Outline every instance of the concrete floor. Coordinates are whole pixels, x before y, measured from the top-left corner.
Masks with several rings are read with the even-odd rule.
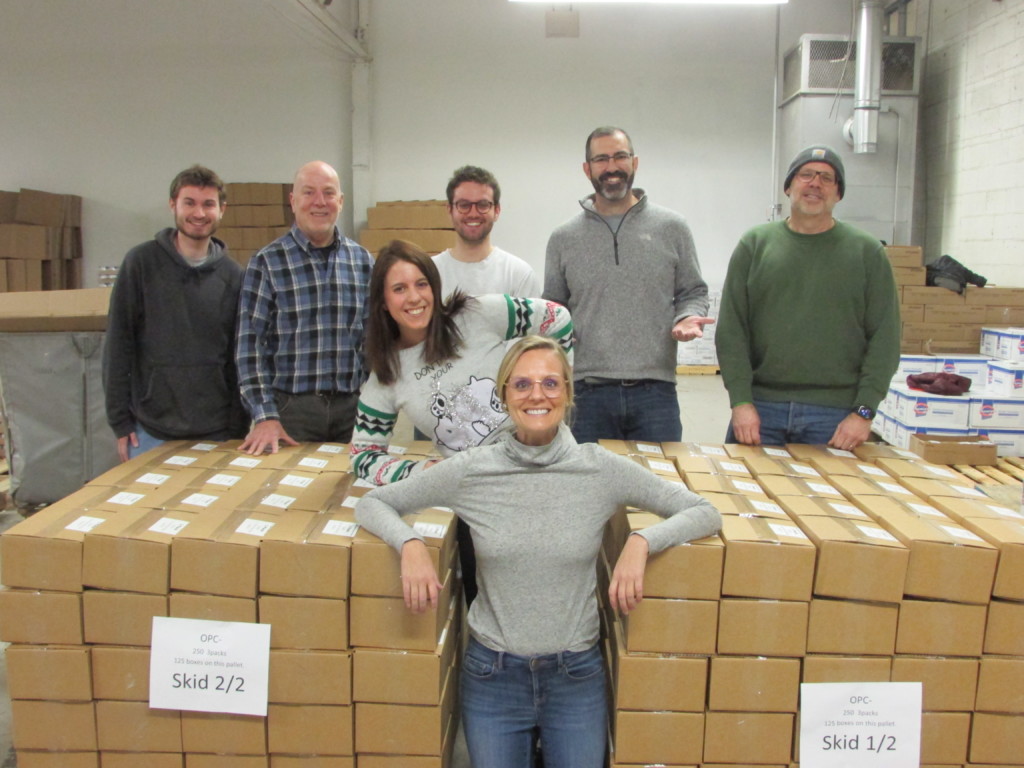
[[[682,415],[684,441],[691,442],[723,443],[729,416],[728,399],[719,375],[701,376],[680,376],[676,382]],[[11,739],[11,713],[8,695],[5,658],[2,651],[7,647],[7,643],[0,643],[0,760],[0,768],[15,768],[16,761]],[[456,745],[451,768],[471,768],[461,730]],[[0,532],[12,526],[22,518],[15,510],[0,511]],[[411,428],[400,421],[396,436],[400,439],[411,439]]]

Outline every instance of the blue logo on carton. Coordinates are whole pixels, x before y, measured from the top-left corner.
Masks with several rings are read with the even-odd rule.
[[[914,407],[914,415],[920,417],[926,416],[928,413],[928,404],[926,400],[918,399]]]
[[[943,371],[949,373],[956,373],[956,367],[954,362],[949,360],[943,361]]]
[[[992,418],[995,413],[995,409],[994,404],[990,401],[983,401],[979,409],[980,415],[982,419],[987,419]]]

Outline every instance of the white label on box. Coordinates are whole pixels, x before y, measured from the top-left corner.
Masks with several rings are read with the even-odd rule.
[[[912,495],[907,489],[899,485],[892,483],[888,483],[878,482],[879,487],[880,487],[892,494],[905,495]]]
[[[349,521],[333,520],[329,520],[325,525],[323,530],[325,534],[340,536],[351,538],[357,534],[359,527],[357,523]]]
[[[211,494],[194,493],[183,499],[182,503],[205,508],[219,500],[219,497]]]
[[[454,510],[453,510],[449,507],[440,506],[436,506],[432,508],[434,509],[454,514]]]
[[[758,484],[734,479],[732,483],[737,489],[754,493],[763,493],[763,491]]]
[[[275,526],[274,522],[250,518],[246,518],[235,530],[236,533],[263,537]]]
[[[964,486],[954,485],[950,487],[958,493],[968,496],[979,498],[989,498],[983,493],[973,488]]]
[[[728,456],[727,451],[723,448],[717,446],[699,445],[699,449],[704,455],[721,456]]]
[[[352,487],[367,488],[373,488],[378,487],[369,481],[362,478],[358,478],[352,483]]]
[[[901,683],[801,683],[799,748],[801,768],[918,768],[920,761],[922,682]]]
[[[897,539],[887,531],[880,528],[869,527],[858,525],[857,528],[868,537],[891,542],[897,542]]]
[[[271,625],[161,617],[153,617],[151,644],[149,688],[149,704],[150,708],[239,714],[265,717],[267,713]]]
[[[244,467],[249,469],[257,467],[262,463],[262,459],[258,459],[249,457],[240,457],[233,459],[230,463],[231,465]]]
[[[135,482],[143,484],[161,485],[169,479],[170,479],[170,475],[161,474],[152,472],[147,472],[137,478]]]
[[[779,514],[784,514],[783,509],[774,503],[751,499],[750,502],[753,507],[761,511],[769,512]]]
[[[804,475],[816,477],[822,477],[816,470],[809,466],[795,463],[790,463],[789,466],[795,471]]]
[[[417,522],[412,525],[414,530],[426,538],[443,539],[447,531],[447,525],[437,523]]]
[[[636,443],[636,446],[639,451],[643,453],[650,453],[656,455],[663,455],[660,445],[643,443]]]
[[[720,461],[720,466],[728,471],[750,475],[749,471],[743,463]]]
[[[388,452],[393,454],[402,455],[406,453],[407,451],[406,447],[397,445],[389,445]]]
[[[914,453],[910,451],[897,448],[893,448],[894,453],[901,457],[909,459],[920,459],[921,457]]]
[[[1024,515],[1011,509],[994,505],[985,505],[997,514],[1003,516],[1018,519],[1024,519]]]
[[[210,478],[207,482],[211,484],[219,485],[227,487],[232,487],[241,479],[240,476],[218,473]]]
[[[936,466],[928,465],[927,464],[922,467],[938,477],[955,478],[956,474],[944,468]]]
[[[856,458],[856,455],[850,451],[828,447],[827,451],[831,454],[838,457],[849,458]]]
[[[834,502],[828,502],[829,506],[841,514],[865,518],[868,517],[863,511],[856,507],[851,505]]]
[[[105,518],[100,518],[84,515],[77,518],[65,527],[66,530],[70,530],[82,532],[88,532],[100,524],[105,522]]]
[[[344,499],[340,506],[354,509],[355,506],[361,497],[359,496],[349,496]]]
[[[313,481],[313,477],[288,474],[280,480],[280,485],[305,488],[309,486]]]
[[[182,531],[189,523],[185,521],[173,518],[165,517],[156,521],[148,530],[157,533],[176,535]]]
[[[145,494],[131,493],[122,491],[107,499],[108,502],[120,505],[129,506],[133,505],[145,498]]]
[[[942,525],[940,527],[952,536],[958,538],[974,542],[985,542],[982,538],[970,531],[962,528]]]
[[[651,469],[670,472],[675,472],[676,470],[675,466],[669,462],[648,459],[648,464]]]
[[[889,477],[888,473],[878,467],[862,464],[856,464],[857,468],[865,474],[869,475],[885,477]]]
[[[812,483],[808,482],[808,487],[817,493],[834,496],[838,496],[841,495],[836,489],[828,485],[819,483]]]
[[[945,515],[937,509],[929,505],[910,502],[907,502],[908,506],[915,510],[917,512],[922,515],[931,516],[945,517]]]
[[[807,537],[800,528],[794,525],[788,525],[769,522],[769,528],[779,537],[784,537],[802,539],[807,539]]]
[[[763,448],[764,453],[770,456],[778,457],[783,458],[792,458],[792,455],[788,451],[784,449],[768,447]]]
[[[344,450],[346,446],[334,444],[321,444],[316,450],[320,452],[331,454],[341,454]]]
[[[328,461],[324,459],[320,459],[309,457],[305,457],[298,462],[298,466],[322,469],[328,465]]]
[[[209,443],[201,442],[195,444],[191,446],[191,450],[201,451],[206,452],[214,450],[217,447],[217,443]]]
[[[297,499],[282,494],[272,493],[263,498],[260,503],[268,506],[286,509],[290,507],[295,501]]]
[[[168,458],[163,462],[167,464],[183,466],[187,466],[195,462],[197,458],[177,455]]]

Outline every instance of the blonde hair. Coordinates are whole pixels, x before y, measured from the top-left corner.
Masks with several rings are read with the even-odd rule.
[[[574,387],[572,375],[572,369],[565,352],[558,342],[550,338],[535,335],[531,335],[522,338],[510,347],[500,365],[497,376],[497,387],[501,403],[507,406],[506,388],[513,369],[520,359],[525,353],[538,350],[549,351],[556,355],[560,365],[563,377],[566,383],[566,413],[570,413],[574,400]]]

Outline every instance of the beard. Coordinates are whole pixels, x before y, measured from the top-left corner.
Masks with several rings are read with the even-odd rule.
[[[608,201],[615,202],[621,201],[630,195],[634,179],[634,174],[616,170],[603,173],[596,178],[590,177],[596,193]]]
[[[218,221],[207,221],[204,225],[199,225],[191,223],[185,218],[177,218],[176,223],[177,230],[180,234],[192,240],[200,241],[212,236],[217,230]]]

